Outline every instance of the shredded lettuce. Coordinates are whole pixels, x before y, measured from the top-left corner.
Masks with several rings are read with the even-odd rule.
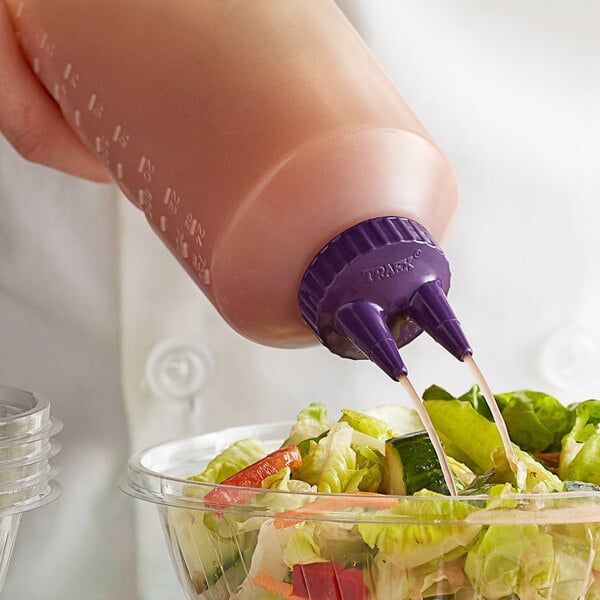
[[[467,587],[471,589],[463,570],[463,561],[459,559],[447,560],[443,557],[429,563],[412,568],[395,563],[384,552],[379,552],[375,557],[373,563],[373,580],[372,588],[377,592],[372,595],[377,598],[446,598]]]
[[[531,524],[527,511],[516,494],[569,491],[596,492],[600,483],[600,400],[590,400],[565,408],[557,399],[541,392],[521,390],[495,396],[515,446],[518,464],[515,474],[508,464],[498,432],[479,388],[475,386],[458,398],[436,385],[424,392],[424,404],[440,436],[460,494],[474,497],[457,499],[425,490],[390,504],[384,511],[352,504],[348,519],[334,517],[327,508],[323,518],[301,517],[285,526],[257,511],[250,516],[233,511],[225,514],[168,508],[168,520],[179,542],[181,554],[199,595],[211,587],[215,597],[220,597],[219,584],[228,570],[241,570],[227,581],[227,594],[234,600],[276,600],[273,591],[251,582],[258,575],[272,577],[288,586],[294,565],[321,562],[337,563],[361,570],[372,597],[409,599],[446,598],[456,600],[563,600],[573,598],[600,600],[600,523]],[[344,409],[338,422],[330,422],[323,404],[313,403],[299,414],[284,445],[295,444],[302,448],[303,464],[292,472],[288,466],[262,480],[263,493],[257,493],[254,503],[265,510],[296,510],[311,499],[310,493],[379,492],[389,473],[384,456],[385,440],[423,429],[416,412],[398,405],[385,405],[363,410]],[[196,481],[219,482],[268,454],[266,446],[255,440],[241,440],[213,459],[202,473],[191,478]],[[517,509],[523,524],[502,524],[502,518]],[[537,506],[534,495],[527,505],[534,514]],[[559,477],[553,469],[560,451]],[[270,494],[271,490],[308,493]],[[528,453],[543,457],[544,465]],[[596,506],[589,505],[591,516]]]
[[[462,501],[453,500],[444,496],[425,491],[419,492],[414,496],[435,496],[440,498],[438,502],[424,502],[401,500],[392,509],[376,512],[373,517],[383,520],[387,517],[406,518],[406,524],[396,524],[374,523],[367,521],[358,523],[358,529],[367,544],[388,556],[390,561],[402,568],[410,569],[439,558],[454,550],[467,547],[474,542],[480,531],[480,525],[465,525],[464,520],[468,514],[479,509]],[[419,523],[441,521],[445,526],[423,525]]]
[[[317,492],[328,493],[337,493],[359,491],[377,491],[383,478],[384,461],[380,454],[365,447],[355,450],[353,446],[354,430],[345,422],[338,422],[333,424],[326,435],[317,441],[311,440],[307,454],[303,457],[303,464],[293,472],[293,476],[317,487]]]
[[[540,592],[550,588],[554,579],[555,559],[552,537],[548,534],[544,533],[535,525],[491,525],[486,530],[476,546],[468,551],[464,569],[471,582],[487,600],[500,600],[515,594],[522,600],[537,600],[543,597]]]
[[[289,540],[283,552],[283,559],[288,567],[292,567],[295,564],[307,564],[317,562],[325,562],[326,560],[320,556],[320,548],[314,538],[314,530],[317,522],[307,522],[302,526],[291,530]]]

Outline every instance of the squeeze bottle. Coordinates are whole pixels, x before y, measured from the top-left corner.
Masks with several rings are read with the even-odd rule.
[[[331,0],[35,0],[7,0],[25,56],[67,120],[89,148],[103,160],[123,193],[144,212],[151,226],[230,325],[251,340],[272,346],[295,347],[315,343],[315,335],[334,353],[353,358],[370,358],[395,379],[405,370],[397,349],[425,329],[460,359],[471,351],[446,300],[450,274],[446,259],[434,240],[442,240],[457,206],[457,186],[452,167],[335,3]]]

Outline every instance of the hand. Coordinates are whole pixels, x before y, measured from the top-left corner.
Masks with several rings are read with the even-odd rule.
[[[0,0],[0,132],[25,159],[84,178],[99,182],[107,182],[112,181],[103,163],[89,151],[64,120],[58,106],[35,76],[19,47],[9,12],[3,0]]]

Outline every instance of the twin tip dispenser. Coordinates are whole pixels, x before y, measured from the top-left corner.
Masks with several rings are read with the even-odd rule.
[[[423,226],[409,218],[389,216],[373,218],[359,223],[341,233],[321,249],[306,270],[301,282],[298,298],[301,315],[324,346],[339,356],[355,359],[370,359],[395,381],[408,373],[398,350],[424,330],[459,360],[471,355],[472,350],[446,297],[450,284],[450,269],[445,255]]]

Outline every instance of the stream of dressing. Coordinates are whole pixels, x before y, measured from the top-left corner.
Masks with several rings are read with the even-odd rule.
[[[518,467],[518,460],[505,423],[499,408],[488,384],[477,364],[471,356],[467,355],[463,360],[470,370],[484,397],[501,438],[504,450],[511,469],[517,475]],[[457,491],[448,461],[441,442],[433,424],[422,401],[408,377],[402,376],[399,381],[407,393],[412,404],[419,416],[430,438],[440,464],[446,484],[451,495],[457,495]]]
[[[477,364],[471,355],[466,355],[463,360],[472,373],[475,380],[479,386],[488,406],[497,429],[500,435],[505,453],[511,469],[517,476],[518,460],[504,420],[489,386]]]
[[[454,480],[449,466],[448,461],[439,437],[425,408],[421,399],[407,376],[400,376],[399,381],[406,391],[426,430],[432,443],[442,470],[446,485],[451,495],[456,496],[457,492]]]

